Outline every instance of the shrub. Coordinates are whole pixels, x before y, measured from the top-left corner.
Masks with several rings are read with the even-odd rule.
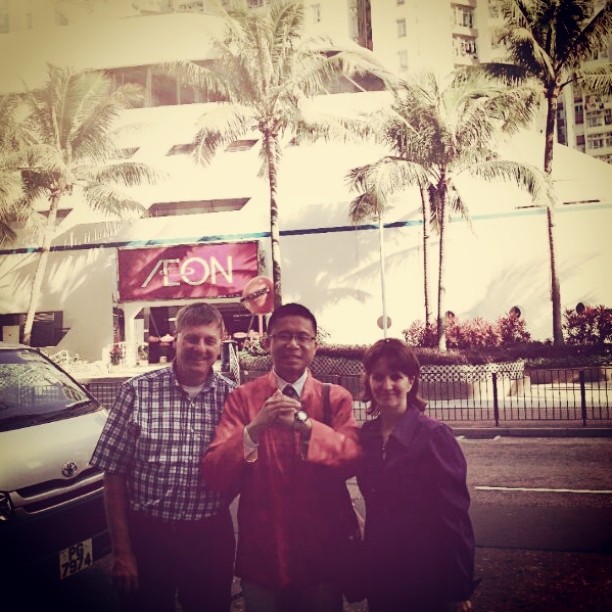
[[[407,344],[413,347],[435,347],[437,342],[437,335],[436,326],[432,324],[425,325],[423,321],[417,320],[412,323],[409,328],[402,331],[402,333]]]
[[[263,336],[257,336],[253,335],[246,338],[243,344],[243,350],[247,353],[254,356],[264,355],[269,354],[267,350],[262,344],[262,340]]]
[[[526,328],[524,320],[514,315],[498,318],[495,324],[479,317],[474,319],[462,320],[456,317],[448,318],[446,325],[446,332],[447,348],[452,349],[468,349],[498,347],[504,344],[517,343],[523,343],[530,340],[530,335]],[[437,342],[437,330],[433,325],[425,326],[422,321],[414,321],[410,327],[402,331],[405,341],[413,347],[435,347]]]
[[[585,307],[579,311],[572,309],[566,309],[564,316],[565,321],[563,325],[563,330],[565,341],[571,345],[600,345],[612,343],[612,310],[602,305],[595,307]]]
[[[527,329],[525,321],[520,317],[512,315],[509,315],[504,317],[500,317],[497,321],[497,325],[501,338],[501,344],[524,343],[530,341],[531,335]]]
[[[481,318],[463,321],[455,318],[447,324],[446,332],[447,336],[447,347],[463,349],[472,348],[479,348],[499,346],[501,343],[501,335],[495,325]]]

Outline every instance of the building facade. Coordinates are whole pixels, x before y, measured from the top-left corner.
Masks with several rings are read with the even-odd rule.
[[[118,123],[127,128],[119,144],[125,158],[142,161],[164,170],[168,177],[156,185],[134,188],[134,196],[146,206],[149,217],[129,220],[106,218],[88,209],[76,193],[63,202],[34,333],[34,344],[77,353],[87,360],[97,360],[117,341],[134,347],[172,334],[176,309],[194,299],[205,299],[221,308],[230,333],[242,333],[260,325],[240,301],[245,284],[258,275],[270,276],[269,200],[266,181],[258,175],[258,133],[232,144],[206,167],[196,166],[188,152],[198,118],[216,105],[165,74],[159,65],[178,58],[205,61],[210,58],[206,32],[217,26],[214,15],[203,10],[192,13],[171,11],[170,3],[151,3],[136,15],[20,29],[0,36],[0,53],[15,60],[0,74],[0,87],[5,91],[41,82],[47,61],[106,72],[118,84],[131,80],[144,85],[144,106],[125,112]],[[381,337],[379,233],[374,225],[351,226],[347,215],[352,194],[345,183],[349,169],[377,160],[385,151],[371,144],[288,144],[284,150],[278,183],[284,301],[300,301],[313,309],[331,342],[366,343]],[[464,184],[472,223],[454,218],[448,230],[447,305],[458,317],[496,319],[518,306],[534,339],[551,337],[546,216],[525,194],[508,186]],[[558,217],[558,261],[564,307],[572,308],[578,303],[611,305],[612,289],[605,278],[612,259],[610,240],[612,167],[559,144],[554,171],[561,202]],[[391,335],[397,336],[414,321],[423,318],[422,234],[419,193],[409,190],[397,196],[384,220],[387,304]],[[3,340],[18,339],[29,300],[29,285],[36,258],[37,240],[24,230],[16,243],[0,251],[0,325]],[[329,112],[347,112],[352,108],[373,110],[389,101],[385,91],[364,91],[363,85],[345,83],[340,93],[319,97],[314,104]],[[544,142],[536,131],[504,144],[505,157],[539,165]],[[469,36],[475,23],[465,16],[458,27],[456,10],[448,20],[449,43],[440,54],[440,64],[456,57],[451,35]],[[391,19],[389,32],[399,33],[404,8],[421,23],[432,16],[417,2],[397,3],[398,14]],[[352,4],[339,39],[361,31],[359,11],[366,3]],[[371,2],[372,44],[376,47],[377,2]],[[321,2],[320,13],[312,9],[309,16],[325,18],[327,2]],[[399,47],[388,58],[398,58]],[[154,10],[162,4],[168,11]]]

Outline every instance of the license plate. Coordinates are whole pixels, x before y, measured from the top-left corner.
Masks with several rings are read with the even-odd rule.
[[[59,556],[60,579],[64,579],[72,575],[89,567],[93,564],[92,539],[87,539],[60,551]]]

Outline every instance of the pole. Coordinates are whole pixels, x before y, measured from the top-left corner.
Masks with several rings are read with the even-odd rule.
[[[379,238],[380,273],[381,279],[382,318],[383,320],[383,338],[387,338],[387,315],[386,300],[385,277],[385,263],[384,240],[384,229],[382,216],[379,212],[378,216]]]

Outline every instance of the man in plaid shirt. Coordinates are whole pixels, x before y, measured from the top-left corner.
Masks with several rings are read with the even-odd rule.
[[[235,541],[228,498],[210,489],[200,476],[201,456],[213,437],[225,401],[235,384],[212,370],[219,356],[223,334],[223,318],[217,309],[204,303],[193,303],[179,310],[176,321],[175,359],[171,366],[137,376],[123,383],[90,462],[105,471],[104,485],[106,514],[113,547],[113,580],[120,593],[122,610],[133,612],[174,612],[177,593],[184,612],[226,612],[230,607]]]

